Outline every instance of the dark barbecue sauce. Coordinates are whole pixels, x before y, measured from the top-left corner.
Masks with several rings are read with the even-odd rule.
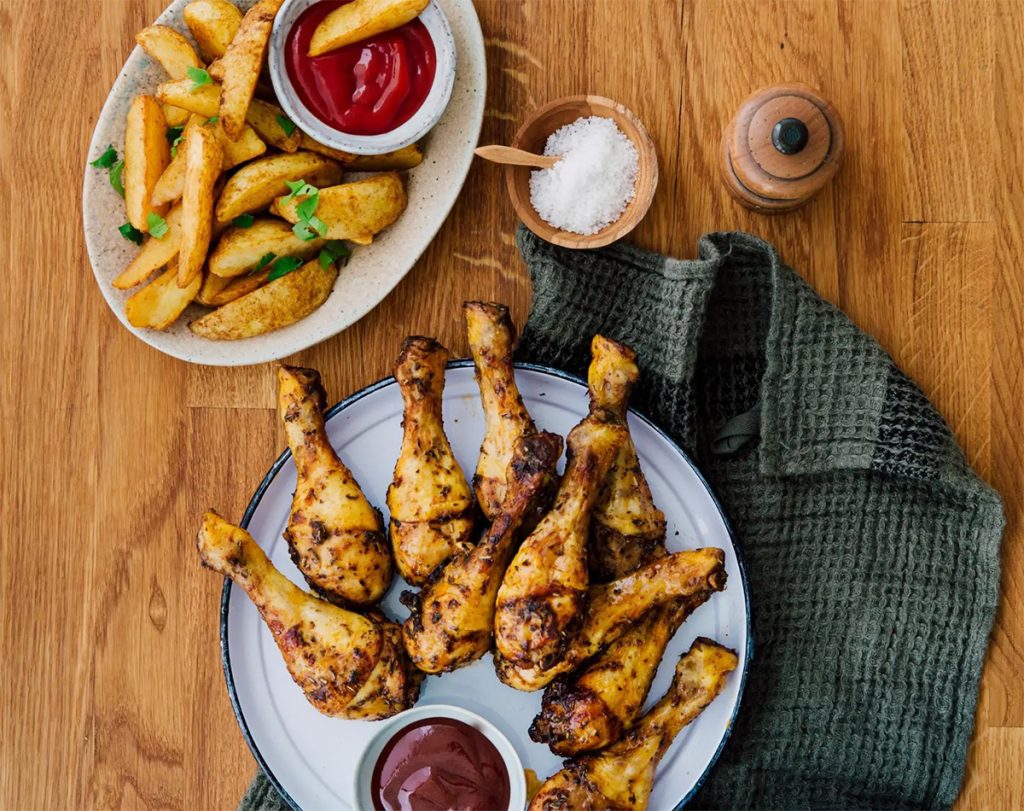
[[[285,52],[286,67],[290,80],[306,107],[323,122],[343,132],[356,135],[378,135],[393,130],[410,119],[423,104],[433,84],[436,68],[436,54],[433,42],[426,28],[418,18],[396,28],[313,58],[307,53],[314,30],[330,12],[345,4],[349,0],[323,0],[312,5],[301,14],[287,36]]]
[[[507,811],[510,797],[510,780],[504,761],[496,748],[485,735],[468,724],[450,718],[432,718],[413,723],[399,730],[384,747],[373,771],[371,787],[375,811]]]

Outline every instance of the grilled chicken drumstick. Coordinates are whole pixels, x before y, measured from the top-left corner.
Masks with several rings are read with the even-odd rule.
[[[652,610],[598,655],[577,671],[556,679],[545,689],[540,712],[529,729],[531,740],[547,744],[554,753],[567,756],[600,749],[618,740],[624,732],[639,716],[668,644],[677,629],[693,610],[706,601],[712,592],[703,589],[690,597],[664,604]]]
[[[631,574],[609,583],[591,587],[587,594],[587,605],[578,631],[567,640],[561,656],[546,668],[510,659],[501,655],[496,656],[496,671],[501,681],[517,689],[531,691],[545,687],[558,675],[572,671],[600,650],[623,636],[640,619],[657,607],[681,598],[691,598],[702,603],[712,593],[725,587],[724,551],[711,547],[665,555]]]
[[[478,658],[490,649],[493,637],[496,594],[518,540],[531,529],[550,504],[557,481],[556,466],[562,450],[562,438],[551,433],[534,433],[517,440],[506,478],[507,485],[504,505],[479,543],[458,554],[436,574],[418,595],[402,595],[412,611],[402,628],[405,647],[416,666],[428,673],[436,673],[460,667]]]
[[[366,606],[376,603],[388,588],[392,575],[391,557],[384,534],[381,515],[368,501],[350,471],[339,459],[327,437],[324,420],[326,397],[317,370],[283,366],[279,370],[279,411],[297,470],[297,483],[288,526],[284,534],[293,560],[311,587],[326,599],[343,604]]]
[[[738,660],[734,652],[704,638],[698,638],[677,664],[673,681],[667,693],[619,742],[596,754],[574,759],[544,783],[530,804],[529,811],[603,811],[608,808],[625,811],[644,811],[648,806],[657,765],[678,733],[698,716],[722,691],[727,675],[737,667]]]
[[[302,591],[276,569],[248,532],[207,511],[197,542],[202,564],[232,579],[254,602],[271,632],[293,679],[318,711],[329,716],[372,720],[389,717],[411,706],[416,700],[422,675],[409,662],[402,645],[399,627],[393,623],[357,614]]]
[[[605,582],[633,571],[652,558],[652,554],[664,541],[666,523],[664,513],[656,507],[647,482],[641,469],[636,449],[631,437],[627,436],[609,474],[605,491],[594,508],[588,553],[591,578],[596,582]],[[590,413],[593,418],[625,426],[629,395],[639,376],[635,352],[628,347],[598,334],[591,343],[592,359],[588,372],[588,385],[590,397]]]
[[[589,581],[586,562],[586,547],[592,509],[602,490],[603,483],[626,434],[625,428],[586,418],[572,430],[567,439],[568,448],[566,469],[553,507],[521,545],[506,573],[498,593],[495,621],[496,647],[503,657],[522,666],[549,667],[560,659],[566,644],[578,627],[584,609]]]
[[[708,590],[655,608],[581,669],[552,682],[545,691],[541,711],[529,729],[532,740],[546,742],[555,753],[568,756],[613,744],[639,715],[670,638],[685,618],[711,594]],[[589,564],[592,578],[602,581],[625,576],[664,553],[665,516],[654,504],[632,440],[627,439],[608,477],[605,494],[598,502],[591,525]],[[629,394],[639,375],[633,350],[599,335],[592,340],[592,359],[588,376],[592,415],[625,425]]]
[[[474,362],[485,418],[485,433],[473,481],[474,490],[482,511],[489,520],[493,521],[502,508],[505,496],[505,477],[515,444],[521,436],[534,433],[536,429],[523,401],[515,380],[513,364],[513,355],[516,333],[507,306],[470,300],[463,305],[469,343]]]
[[[397,570],[412,585],[422,585],[437,566],[470,546],[474,521],[472,493],[445,434],[442,418],[442,399],[448,350],[434,339],[414,336],[406,339],[396,364],[395,376],[401,391],[404,405],[402,446],[387,495],[387,502],[390,513],[390,537]]]

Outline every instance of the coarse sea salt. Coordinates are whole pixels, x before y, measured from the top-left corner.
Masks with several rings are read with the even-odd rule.
[[[563,156],[552,168],[532,171],[530,179],[531,204],[544,221],[555,228],[583,235],[593,235],[618,220],[635,194],[638,160],[637,150],[632,142],[611,119],[597,116],[581,118],[556,130],[547,140],[543,154]]]

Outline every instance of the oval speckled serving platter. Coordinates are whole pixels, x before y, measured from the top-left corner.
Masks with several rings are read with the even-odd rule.
[[[126,220],[123,201],[108,183],[107,172],[88,166],[110,143],[122,154],[125,116],[134,95],[153,92],[167,76],[138,46],[131,52],[102,109],[88,151],[83,188],[83,216],[86,245],[96,280],[109,306],[129,331],[161,352],[189,362],[220,366],[248,365],[279,359],[314,345],[346,329],[373,309],[406,275],[437,233],[457,198],[471,164],[482,121],[486,88],[485,50],[479,21],[471,0],[436,0],[449,20],[456,46],[457,64],[454,92],[445,114],[424,141],[424,163],[407,173],[408,207],[398,221],[366,247],[356,247],[326,303],[305,319],[278,331],[240,341],[213,341],[193,335],[186,324],[208,310],[193,304],[169,330],[159,331],[135,328],[126,321],[124,304],[133,291],[116,290],[111,283],[136,253],[138,247],[122,238],[117,229]],[[174,0],[155,22],[187,32],[180,14],[189,0]],[[241,0],[237,4],[245,9],[253,0]]]

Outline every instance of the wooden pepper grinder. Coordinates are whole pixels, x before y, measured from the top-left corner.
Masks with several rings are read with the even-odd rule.
[[[746,99],[724,132],[722,144],[722,171],[728,191],[744,206],[763,213],[790,211],[804,204],[834,176],[839,167],[845,148],[845,135],[841,119],[833,106],[812,89],[802,84],[781,84],[762,88]]]

